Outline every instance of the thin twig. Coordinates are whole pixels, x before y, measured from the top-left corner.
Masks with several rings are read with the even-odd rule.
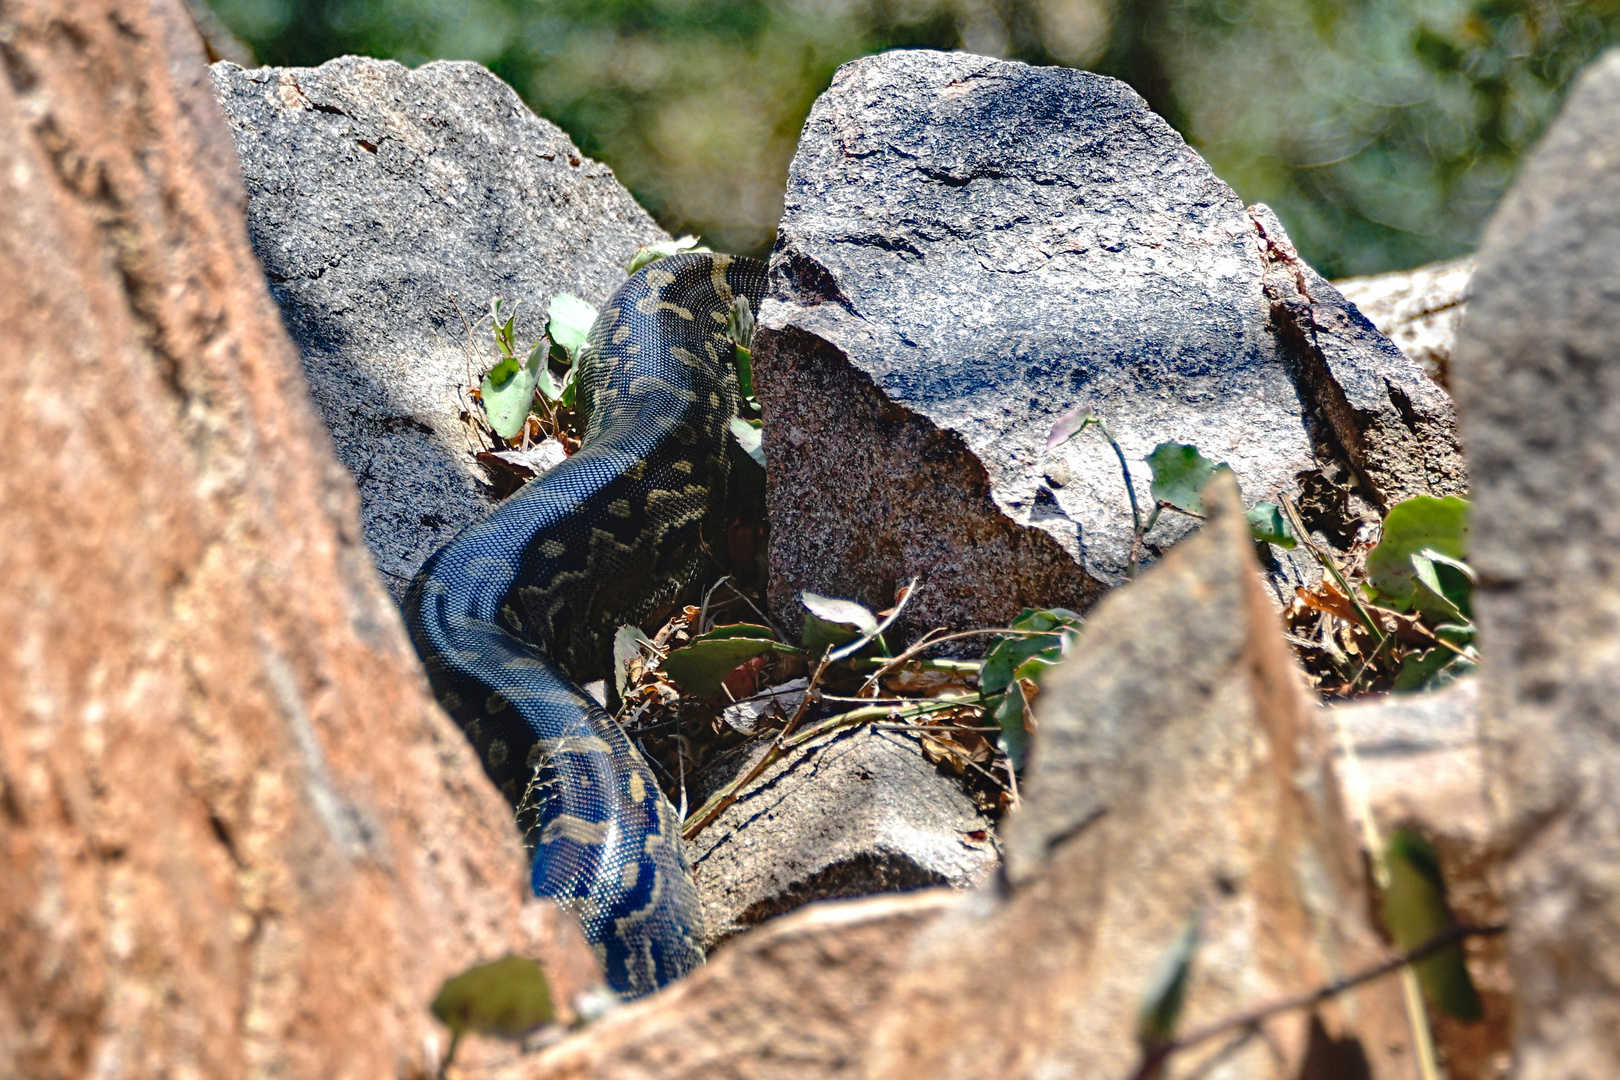
[[[912,697],[898,697],[872,698],[841,696],[824,694],[820,700],[828,702],[870,705],[887,705],[904,706],[935,699]],[[978,699],[975,695],[971,700],[977,703]]]
[[[960,724],[873,724],[871,729],[877,732],[1000,732],[1000,727],[966,727]]]
[[[918,591],[919,578],[913,577],[903,591],[901,599],[890,611],[887,617],[870,632],[861,635],[852,641],[829,651],[826,655],[828,659],[835,662],[846,660],[862,650],[870,642],[877,640],[886,652],[888,647],[882,643],[882,634],[896,623],[905,608]]]
[[[722,580],[738,598],[742,599],[766,625],[770,626],[777,634],[779,638],[786,640],[788,636],[784,630],[767,616],[748,596],[739,589],[730,575],[726,575]]]
[[[1320,547],[1306,529],[1292,500],[1284,496],[1281,504],[1298,538],[1332,577],[1362,622],[1365,629],[1381,642],[1384,635],[1382,628],[1374,621],[1363,605],[1332,557]]]
[[[1398,954],[1370,968],[1317,989],[1292,996],[1206,1025],[1147,1053],[1130,1080],[1150,1080],[1172,1054],[1229,1032],[1252,1029],[1274,1016],[1298,1009],[1311,1007],[1356,987],[1395,972],[1470,937],[1501,934],[1509,928],[1504,923],[1484,926],[1454,925],[1414,948]]]
[[[897,720],[912,716],[922,716],[946,710],[979,704],[977,694],[970,697],[946,699],[934,699],[916,704],[910,708],[898,709],[892,706],[865,707],[825,718],[806,728],[785,743],[785,748],[794,748],[840,728],[870,721],[893,719]]]
[[[697,636],[707,632],[705,625],[711,596],[722,584],[726,584],[731,578],[730,574],[723,576],[705,591],[701,604],[697,624]]]
[[[829,653],[823,655],[807,686],[804,696],[791,718],[777,737],[772,746],[745,775],[729,783],[713,796],[682,827],[682,839],[690,841],[735,801],[738,793],[767,769],[781,756],[788,738],[797,727],[810,705],[817,697],[816,690],[829,663]]]
[[[684,763],[687,751],[686,741],[683,737],[682,728],[682,719],[683,709],[677,704],[675,711],[676,727],[675,734],[676,754],[679,773],[678,783],[680,794],[680,803],[677,815],[678,819],[684,820],[688,805],[688,796],[685,780]]]
[[[926,637],[892,659],[869,658],[866,662],[879,663],[879,668],[863,683],[862,690],[904,663],[915,658],[918,653],[934,646],[955,640],[984,635],[1009,636],[1051,636],[1061,638],[1061,630],[1040,631],[1006,628],[988,628],[956,632],[939,637]],[[979,662],[963,662],[970,663],[976,668]]]

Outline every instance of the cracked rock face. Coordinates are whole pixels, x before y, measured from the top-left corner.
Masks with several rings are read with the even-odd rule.
[[[465,392],[494,360],[490,338],[481,328],[471,352],[462,315],[476,323],[495,296],[518,301],[518,339],[539,338],[550,299],[566,291],[598,304],[625,278],[623,267],[640,244],[668,238],[605,167],[584,157],[560,129],[530,112],[512,89],[479,64],[437,61],[412,70],[394,62],[350,56],[310,69],[245,69],[224,61],[213,66],[214,90],[230,124],[248,193],[248,232],[289,330],[299,346],[315,401],[361,491],[363,536],[396,599],[427,555],[492,505],[491,492],[473,458]]]
[[[995,625],[1027,605],[1084,605],[1125,577],[1133,526],[1118,458],[1094,429],[1047,453],[1052,424],[1072,408],[1089,406],[1105,419],[1124,452],[1145,515],[1149,506],[1147,455],[1161,441],[1187,442],[1235,469],[1249,503],[1297,491],[1307,473],[1356,489],[1364,509],[1424,490],[1456,490],[1463,482],[1449,399],[1296,256],[1264,207],[1253,212],[1123,83],[1086,73],[952,54],[902,50],[845,64],[811,112],[794,160],[755,351],[769,471],[771,603],[792,621],[801,588],[887,605],[895,583],[919,574],[926,584],[908,613],[913,626]],[[1186,533],[1194,522],[1168,513],[1150,536],[1149,557]]]

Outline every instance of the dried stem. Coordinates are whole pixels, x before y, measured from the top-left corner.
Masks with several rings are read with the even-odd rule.
[[[1368,969],[1314,990],[1295,995],[1212,1023],[1146,1052],[1131,1080],[1151,1080],[1159,1075],[1167,1059],[1176,1052],[1231,1032],[1253,1029],[1270,1018],[1282,1013],[1313,1006],[1363,984],[1390,974],[1470,937],[1501,934],[1508,926],[1499,924],[1486,926],[1455,925],[1420,945],[1392,957]]]

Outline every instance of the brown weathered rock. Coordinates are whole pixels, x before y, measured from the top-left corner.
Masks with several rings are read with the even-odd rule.
[[[775,921],[722,947],[704,968],[671,990],[630,1006],[544,1053],[499,1070],[465,1073],[466,1080],[852,1080],[862,1076],[862,1051],[883,1000],[917,935],[927,933],[938,917],[963,899],[951,890],[931,890],[898,896],[821,903]]]
[[[1455,342],[1466,308],[1475,262],[1471,257],[1399,271],[1334,281],[1335,288],[1360,311],[1406,355],[1421,364],[1429,375],[1443,386],[1449,386],[1449,365]]]
[[[1203,912],[1203,943],[1196,955],[1182,1022],[1183,1032],[1367,967],[1383,953],[1365,923],[1365,895],[1324,746],[1303,710],[1302,683],[1263,590],[1233,483],[1222,478],[1208,492],[1217,516],[1141,580],[1098,604],[1078,648],[1044,688],[1024,807],[1007,829],[1011,895],[964,906],[937,924],[889,1000],[869,1059],[868,1077],[1127,1077],[1136,1065],[1136,1012],[1153,974],[1191,917]],[[1385,1078],[1415,1075],[1396,982],[1361,987],[1310,1017],[1297,1011],[1266,1022],[1263,1036],[1233,1048],[1218,1039],[1173,1058],[1167,1076],[1181,1077],[1223,1052],[1222,1074],[1249,1078],[1341,1075]]]
[[[1473,554],[1481,578],[1475,601],[1483,650],[1481,720],[1492,800],[1509,849],[1505,879],[1512,928],[1509,943],[1517,997],[1516,1076],[1524,1080],[1600,1080],[1620,1075],[1620,739],[1620,52],[1609,52],[1583,76],[1488,227],[1453,367],[1474,478]]]
[[[244,232],[241,180],[195,31],[177,0],[19,0],[0,14],[0,406],[0,619],[7,643],[0,660],[0,1074],[9,1077],[429,1076],[446,1037],[426,1009],[441,980],[472,963],[545,943],[544,909],[526,904],[521,850],[504,805],[455,728],[432,703],[405,635],[358,536],[355,486],[336,461]]]

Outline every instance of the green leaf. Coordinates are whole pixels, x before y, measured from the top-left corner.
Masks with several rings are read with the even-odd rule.
[[[431,1004],[432,1013],[450,1029],[455,1040],[468,1031],[518,1040],[541,1025],[556,1020],[548,983],[540,966],[532,960],[512,955],[477,966],[447,980]]]
[[[812,614],[806,614],[804,629],[799,634],[799,643],[803,646],[808,657],[816,661],[829,649],[835,649],[842,644],[850,643],[860,636],[860,631],[841,623],[820,619]]]
[[[1382,919],[1397,947],[1406,951],[1420,946],[1454,925],[1436,852],[1430,843],[1415,830],[1403,828],[1391,835],[1385,856],[1391,881],[1383,896]],[[1460,941],[1416,962],[1413,966],[1426,997],[1438,1010],[1463,1022],[1478,1021],[1483,1015],[1482,1005],[1467,968],[1464,947]]]
[[[736,367],[737,365],[740,396],[746,401],[757,404],[754,397],[753,379],[750,349],[739,345],[735,347]]]
[[[1465,621],[1466,617],[1457,603],[1448,594],[1447,586],[1440,581],[1439,570],[1432,560],[1421,554],[1415,554],[1410,558],[1414,568],[1415,583],[1411,605],[1423,613],[1452,622]],[[1466,599],[1466,590],[1459,599]]]
[[[1390,607],[1404,612],[1412,607],[1418,579],[1412,556],[1421,553],[1432,562],[1436,554],[1451,560],[1463,560],[1467,553],[1469,526],[1469,502],[1457,497],[1416,496],[1392,507],[1386,517],[1380,542],[1368,555],[1366,563],[1368,582],[1373,598]]]
[[[765,468],[766,462],[762,444],[762,427],[756,422],[733,416],[729,422],[732,436],[741,447],[761,468]]]
[[[1081,619],[1075,612],[1061,608],[1026,609],[1012,622],[1011,629],[1040,632],[1035,634],[1006,636],[998,639],[987,653],[980,667],[981,697],[1001,728],[1001,746],[1008,753],[1015,769],[1021,769],[1027,758],[1029,735],[1025,725],[1025,698],[1015,680],[1028,678],[1039,684],[1046,671],[1059,662],[1072,646]]]
[[[503,359],[483,378],[480,388],[483,403],[491,429],[504,439],[513,439],[522,431],[538,381],[538,371],[544,360],[537,350],[526,364],[520,367],[514,358]]]
[[[621,625],[615,635],[613,645],[613,665],[615,684],[619,698],[622,700],[625,693],[629,667],[632,660],[643,655],[644,647],[651,648],[652,642],[639,627],[632,625]]]
[[[810,660],[819,660],[823,653],[861,638],[860,632],[849,625],[824,620],[810,612],[804,618],[801,634],[801,644]]]
[[[564,375],[558,376],[553,373],[548,363],[540,365],[537,374],[537,384],[539,391],[547,401],[559,405],[572,404],[572,395],[576,386],[577,366],[570,367]]]
[[[1440,624],[1434,628],[1434,632],[1437,637],[1461,648],[1465,648],[1473,643],[1476,633],[1476,627],[1470,622],[1457,624],[1449,623]]]
[[[1055,422],[1049,433],[1045,449],[1050,452],[1080,433],[1088,426],[1097,422],[1093,409],[1089,406],[1078,406],[1064,414]]]
[[[547,335],[555,346],[563,350],[570,364],[576,364],[598,314],[598,309],[572,294],[560,293],[551,302],[548,309]]]
[[[772,651],[793,652],[798,651],[772,640],[749,637],[728,637],[696,641],[669,654],[662,664],[664,672],[685,691],[696,696],[713,698],[721,696],[721,684],[725,677],[746,661]]]
[[[1432,548],[1426,548],[1410,557],[1416,581],[1412,604],[1421,611],[1437,618],[1460,622],[1468,621],[1471,616],[1471,598],[1475,577],[1474,571],[1464,562],[1451,558]]]
[[[1173,1042],[1184,1005],[1193,962],[1201,934],[1202,911],[1191,917],[1169,950],[1161,959],[1152,975],[1138,1011],[1137,1038],[1139,1045],[1149,1052]]]
[[[1216,470],[1230,468],[1224,463],[1216,464],[1203,457],[1195,446],[1166,442],[1158,445],[1146,459],[1153,473],[1151,492],[1155,500],[1191,514],[1203,516],[1202,492]]]
[[[1427,692],[1439,689],[1476,670],[1477,666],[1475,661],[1443,646],[1438,646],[1406,656],[1391,688],[1395,693]]]
[[[486,375],[486,379],[498,387],[502,386],[521,370],[522,366],[515,356],[506,356],[497,362]]]
[[[987,696],[997,694],[1007,690],[1016,676],[1016,671],[1028,659],[1049,650],[1055,658],[1061,652],[1057,637],[1042,636],[1005,637],[999,640],[986,655],[980,673],[981,692]]]
[[[1018,674],[1020,666],[1033,656],[1044,655],[1053,663],[1066,652],[1067,639],[1073,628],[1079,625],[1080,617],[1069,609],[1053,608],[1049,609],[1025,609],[1011,625],[1010,629],[1043,632],[1038,635],[1009,635],[998,639],[987,653],[980,669],[981,692],[987,697],[1005,691]]]
[[[1026,703],[1021,692],[1015,686],[1001,695],[997,700],[992,714],[1000,728],[1001,746],[1007,754],[1015,770],[1021,770],[1027,761],[1029,734],[1025,725],[1025,713]]]
[[[1263,501],[1256,504],[1254,508],[1247,512],[1246,517],[1250,524],[1251,532],[1255,539],[1273,544],[1286,550],[1296,547],[1297,542],[1292,529],[1277,504]]]
[[[696,236],[687,235],[674,240],[648,245],[644,245],[640,248],[627,266],[627,273],[634,274],[637,270],[658,260],[685,251],[706,252],[712,250],[706,246],[700,246]]]

